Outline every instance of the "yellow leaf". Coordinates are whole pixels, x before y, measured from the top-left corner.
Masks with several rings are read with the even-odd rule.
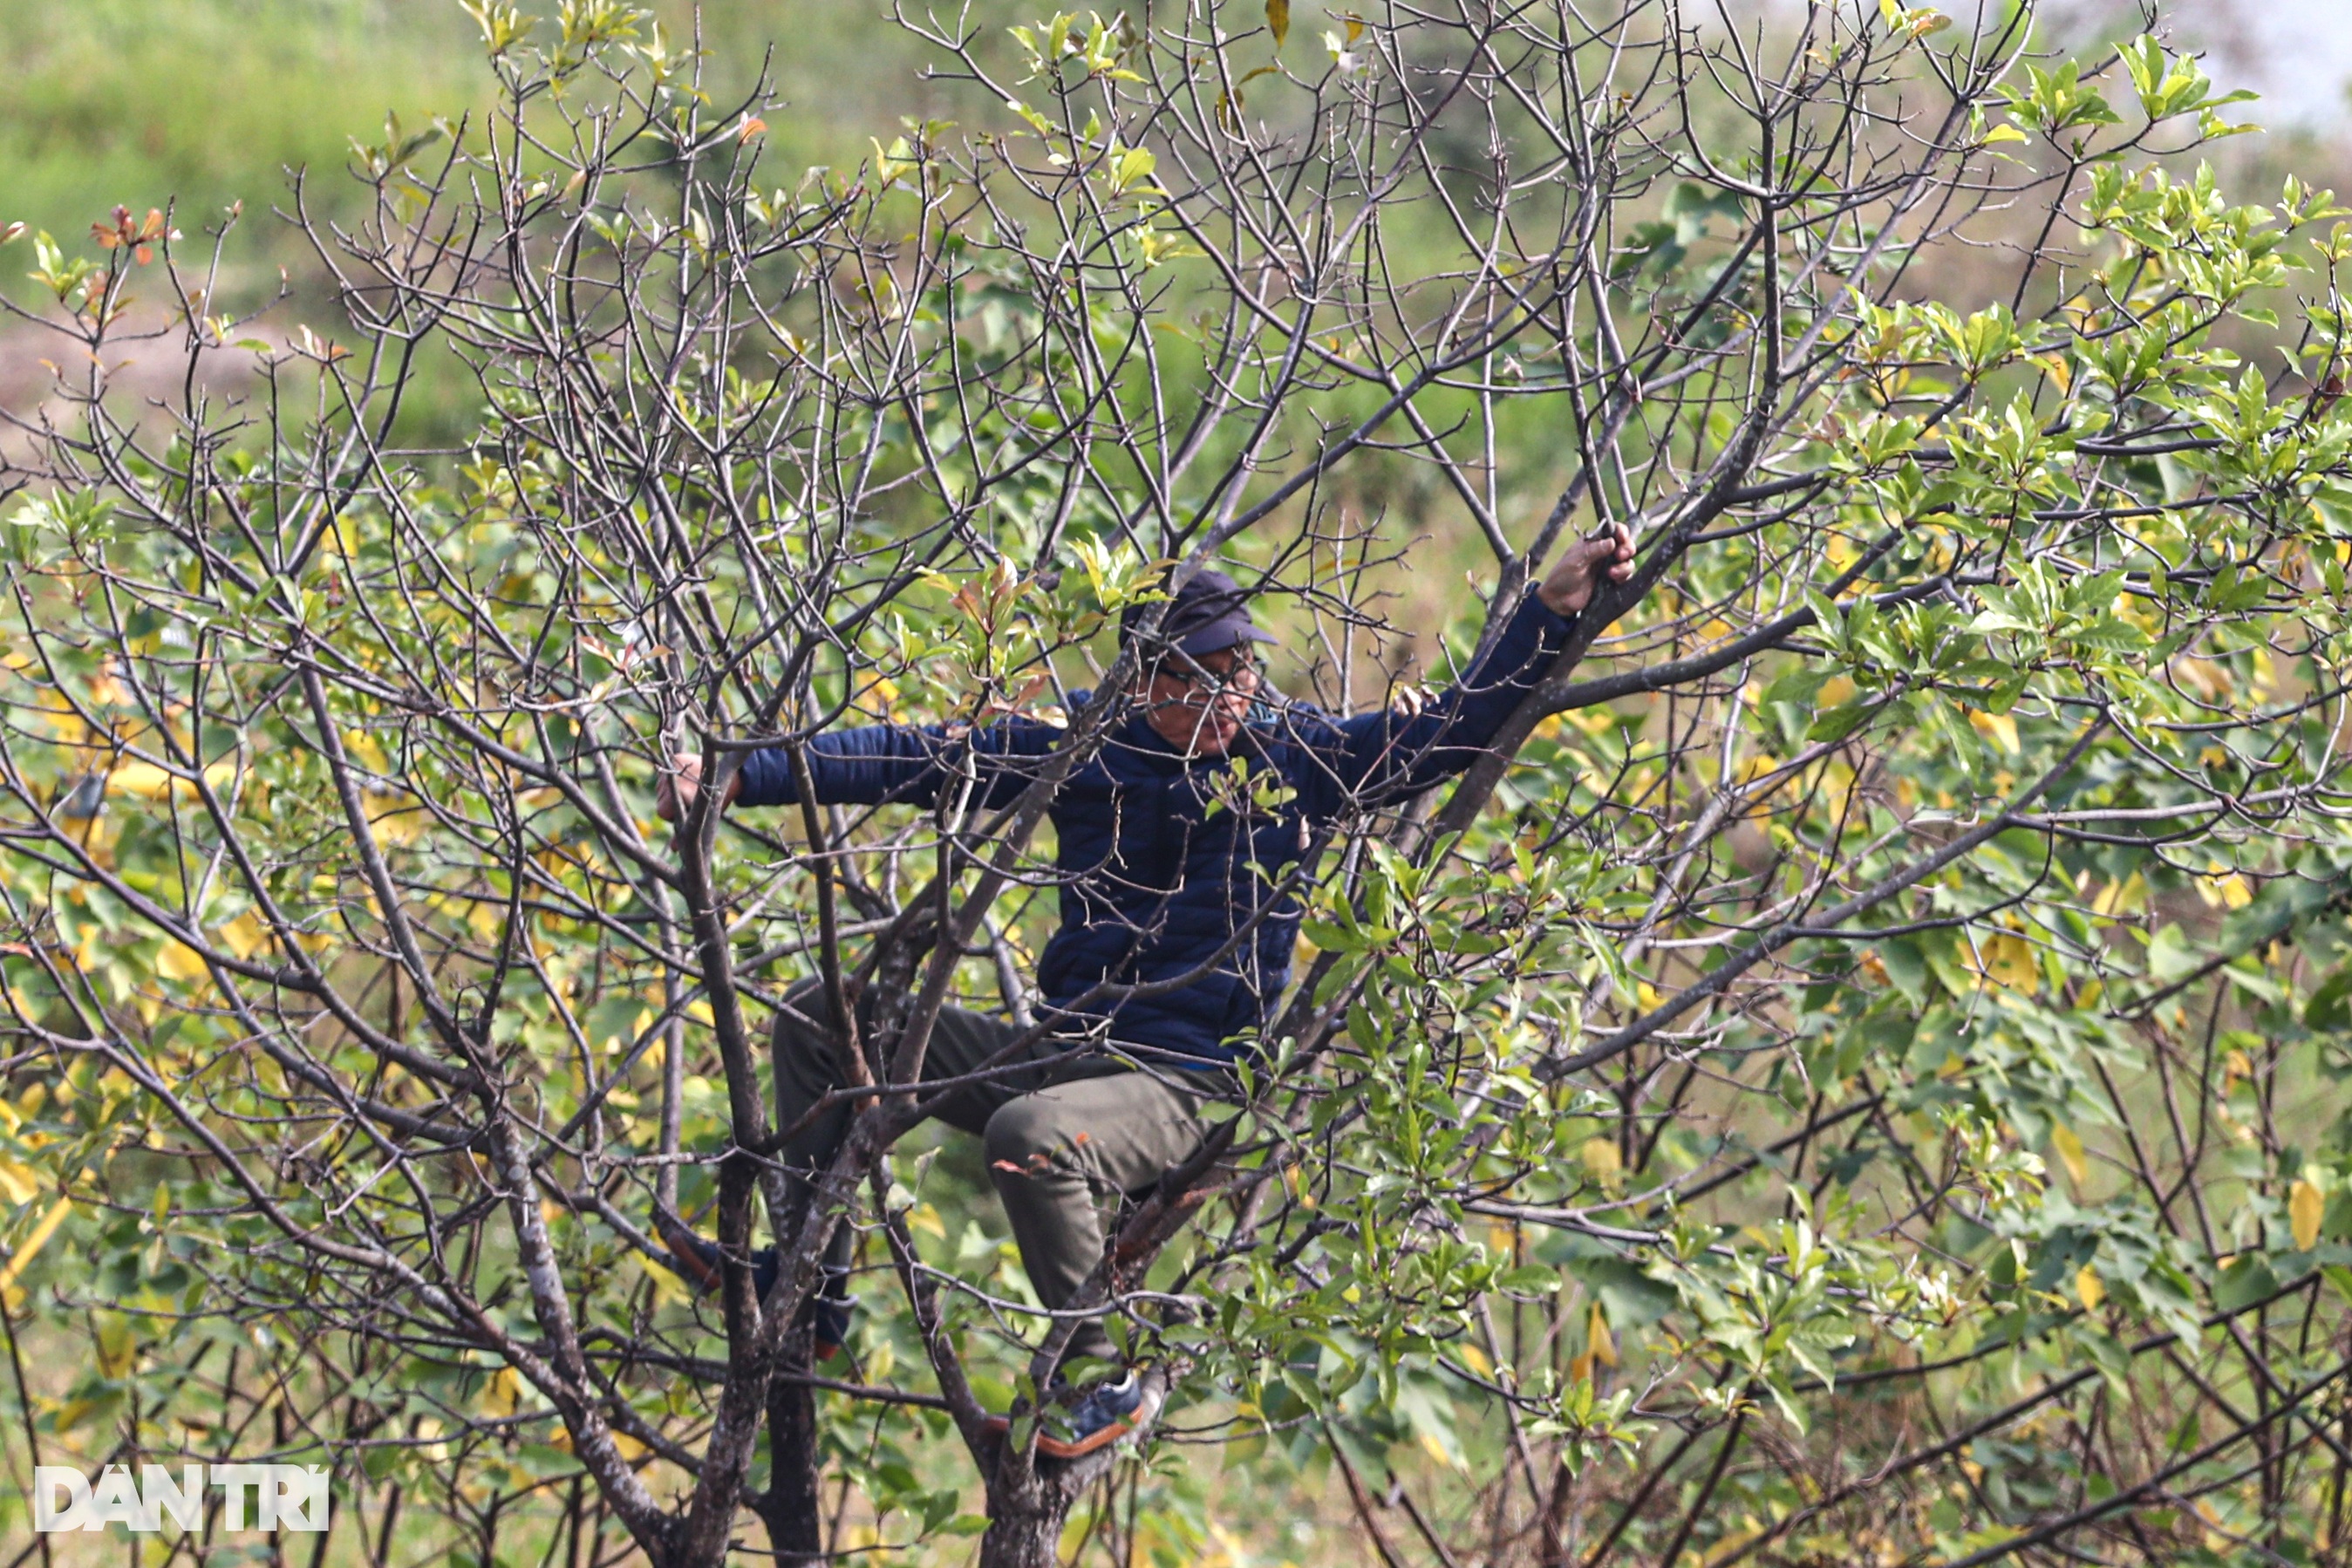
[[[2207,701],[2219,702],[2229,696],[2236,684],[2235,672],[2224,662],[2195,658],[2182,658],[2176,662],[2175,668],[2180,679]]]
[[[1588,1326],[1589,1352],[1598,1363],[1612,1366],[1618,1365],[1618,1357],[1601,1304],[1596,1300],[1591,1306]]]
[[[480,1399],[480,1408],[485,1415],[497,1418],[513,1415],[518,1406],[521,1391],[521,1383],[518,1373],[510,1366],[499,1370],[486,1384]]]
[[[4,1193],[11,1203],[21,1207],[31,1203],[40,1191],[37,1173],[29,1167],[5,1156],[0,1156],[0,1193]]]
[[[180,782],[169,772],[155,764],[140,762],[127,762],[116,766],[106,779],[109,792],[152,800],[162,800]]]
[[[1605,1136],[1597,1136],[1585,1142],[1580,1152],[1580,1159],[1587,1172],[1594,1180],[1612,1184],[1622,1173],[1622,1157],[1614,1141]]]
[[[1998,715],[1979,710],[1969,710],[1968,716],[1969,723],[1979,733],[1994,742],[2005,752],[2015,755],[2021,750],[2016,721],[2011,715]]]
[[[0,1289],[12,1285],[25,1266],[28,1264],[51,1237],[71,1209],[73,1201],[61,1195],[56,1205],[46,1214],[25,1241],[5,1263],[0,1263]]]
[[[2029,140],[2027,134],[2017,126],[2005,124],[1991,128],[1987,133],[1984,145],[1990,146],[2009,142],[2021,142]]]
[[[2305,1178],[2294,1184],[2290,1194],[2289,1215],[2295,1246],[2300,1250],[2309,1250],[2317,1240],[2325,1207],[2325,1196],[2316,1185]]]
[[[2062,1124],[2054,1124],[2052,1130],[2051,1142],[2075,1184],[2079,1187],[2085,1180],[2086,1169],[2084,1146],[2078,1136],[2071,1128]]]
[[[2001,931],[1980,942],[1981,973],[1997,984],[2031,994],[2037,990],[2041,973],[2032,946],[2021,935]]]
[[[2143,905],[2146,890],[2144,879],[2137,871],[2127,879],[2109,883],[2093,900],[2092,905],[2095,913],[2104,918],[2135,911]]]
[[[1290,10],[1289,0],[1265,0],[1265,14],[1277,50],[1285,44],[1290,22]]]
[[[656,1301],[666,1305],[682,1303],[693,1300],[693,1293],[680,1279],[668,1268],[646,1259],[640,1259],[640,1265],[654,1285]]]
[[[2223,1062],[2222,1095],[2227,1097],[2241,1081],[2250,1079],[2255,1075],[2252,1064],[2243,1050],[2233,1048],[2224,1054]]]
[[[2104,1299],[2104,1283],[2094,1268],[2087,1265],[2079,1269],[2074,1281],[2076,1295],[2086,1310],[2095,1311]]]
[[[345,731],[343,738],[348,753],[373,773],[387,774],[393,770],[381,744],[373,733],[364,730],[352,729]]]
[[[1494,1372],[1493,1364],[1482,1348],[1474,1342],[1464,1341],[1456,1348],[1462,1361],[1477,1375],[1483,1378],[1491,1378]]]
[[[158,973],[169,979],[184,982],[194,982],[207,979],[209,972],[203,958],[194,950],[175,941],[166,940],[157,958],[156,968]]]
[[[268,932],[250,911],[241,914],[220,928],[217,940],[238,959],[248,958],[268,941]]]
[[[138,1342],[130,1319],[112,1312],[96,1313],[96,1360],[101,1374],[110,1379],[121,1378],[131,1370],[137,1357]]]

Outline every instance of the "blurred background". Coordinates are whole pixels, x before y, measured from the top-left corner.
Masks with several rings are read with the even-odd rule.
[[[142,210],[176,196],[185,218],[242,197],[255,212],[286,198],[285,169],[308,166],[331,202],[343,195],[350,136],[380,142],[387,111],[411,124],[479,105],[488,83],[476,26],[454,0],[0,0],[0,57],[7,59],[12,90],[0,98],[0,220],[79,235],[118,203]],[[878,0],[705,0],[698,20],[718,96],[744,89],[769,54],[788,111],[771,117],[771,155],[782,168],[851,159],[928,96],[916,76],[919,54]],[[2337,163],[2352,117],[2352,35],[2342,0],[2181,0],[2163,10],[2162,27],[2209,53],[2209,70],[2225,85],[2257,89],[2270,152]],[[2047,0],[2042,14],[2049,47],[2078,52],[2145,26],[2137,0]],[[679,0],[651,0],[674,38],[690,37],[698,19]],[[292,238],[267,220],[245,226],[248,261]],[[1051,7],[989,0],[971,15],[1011,22]],[[1301,5],[1298,29],[1311,39],[1323,18]],[[1735,14],[1759,1],[1732,0]]]
[[[0,49],[12,90],[0,96],[0,225],[21,221],[29,232],[0,257],[0,294],[37,310],[31,236],[47,232],[71,255],[97,256],[90,227],[116,208],[168,207],[184,237],[177,248],[184,265],[201,274],[213,231],[233,202],[245,209],[222,246],[225,277],[213,309],[246,314],[270,303],[283,276],[292,297],[239,330],[239,340],[282,342],[302,323],[331,335],[335,318],[324,265],[289,220],[299,171],[303,206],[329,219],[358,216],[362,189],[349,173],[354,143],[383,144],[390,115],[407,132],[484,110],[496,88],[477,23],[457,0],[0,0]],[[688,0],[649,0],[674,47],[700,34],[714,100],[749,90],[767,59],[790,108],[770,115],[768,170],[788,186],[807,164],[854,160],[921,101],[910,91],[919,51],[873,0],[718,0],[697,10]],[[13,313],[0,320],[0,408],[24,415],[56,398],[60,339]],[[430,363],[404,405],[404,435],[438,446],[468,431],[479,393],[452,364]],[[132,399],[173,391],[174,356],[155,347],[109,365],[111,390]],[[160,280],[136,289],[125,330],[153,331],[166,321]],[[245,356],[213,356],[213,390],[234,394],[253,371]],[[556,0],[522,9],[552,17]]]
[[[2180,0],[2159,8],[2133,0],[2056,0],[2041,10],[2055,41],[2079,46],[2142,30],[2148,14],[2157,13],[2158,30],[2206,52],[2208,70],[2225,87],[2249,89],[2263,94],[2262,111],[2252,116],[2271,132],[2291,135],[2305,142],[2340,142],[2352,123],[2352,30],[2342,0]]]
[[[278,336],[304,318],[329,325],[320,265],[289,226],[270,212],[289,205],[289,170],[309,170],[305,202],[328,216],[349,211],[357,188],[345,172],[352,139],[382,143],[389,113],[408,128],[482,107],[491,84],[474,21],[452,0],[0,0],[0,58],[8,61],[11,91],[0,97],[0,224],[16,220],[87,251],[90,226],[120,204],[139,212],[173,203],[188,249],[233,200],[247,209],[225,252],[232,268],[220,304],[242,310],[266,301],[284,268],[297,297],[257,329]],[[714,98],[746,91],[767,61],[786,107],[769,115],[768,165],[779,184],[793,184],[806,164],[855,163],[877,133],[887,143],[901,115],[951,112],[950,89],[919,78],[924,53],[876,0],[706,0],[698,14],[681,0],[649,0],[674,40],[700,36]],[[2159,26],[2208,53],[2209,70],[2224,85],[2259,90],[2264,101],[2233,112],[2269,131],[2221,144],[2250,199],[2290,169],[2317,186],[2352,185],[2352,28],[2343,25],[2344,0],[2178,0]],[[2138,0],[2046,0],[2042,15],[2046,47],[2092,59],[2102,39],[2128,37],[2147,25]],[[41,331],[13,321],[0,324],[0,405],[21,411],[52,391]],[[1017,0],[983,0],[966,14],[987,34],[1050,8]],[[431,423],[445,436],[467,418],[466,389],[451,382]],[[22,241],[0,268],[0,288],[22,300]],[[1298,5],[1293,53],[1327,24],[1316,9]],[[1735,14],[1792,0],[1731,0]]]

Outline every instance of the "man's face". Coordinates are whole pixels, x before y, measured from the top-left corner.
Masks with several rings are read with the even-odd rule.
[[[1263,678],[1249,643],[1196,655],[1170,652],[1143,684],[1141,693],[1152,728],[1170,744],[1189,756],[1223,756],[1242,730]]]

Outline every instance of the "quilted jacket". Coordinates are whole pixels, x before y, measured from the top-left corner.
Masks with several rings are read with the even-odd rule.
[[[1340,720],[1278,699],[1261,702],[1226,756],[1188,759],[1158,734],[1139,710],[1116,722],[1097,752],[1073,770],[1054,797],[1062,924],[1041,956],[1035,981],[1046,1009],[1062,1016],[1072,1039],[1094,1033],[1203,1067],[1229,1064],[1251,1044],[1286,984],[1303,910],[1279,885],[1318,842],[1318,831],[1349,810],[1395,805],[1469,766],[1564,645],[1571,623],[1528,596],[1484,659],[1416,716],[1384,710]],[[1014,716],[982,727],[877,725],[827,732],[808,745],[809,770],[821,803],[935,805],[944,785],[970,778],[973,810],[1016,797],[1066,732],[1041,720]],[[760,807],[797,802],[788,753],[774,747],[747,756],[738,805]],[[1237,778],[1237,758],[1256,787]]]

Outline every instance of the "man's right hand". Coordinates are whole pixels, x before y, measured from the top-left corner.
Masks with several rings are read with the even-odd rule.
[[[699,791],[701,761],[698,755],[692,753],[674,753],[670,759],[670,768],[656,780],[656,812],[663,820],[677,821],[691,809]],[[741,776],[739,771],[729,782],[726,801],[721,805],[731,804],[740,791]]]
[[[1620,584],[1632,575],[1634,549],[1631,533],[1622,523],[1612,524],[1590,539],[1570,545],[1538,589],[1538,595],[1549,608],[1564,616],[1579,615],[1587,607],[1601,580]]]

